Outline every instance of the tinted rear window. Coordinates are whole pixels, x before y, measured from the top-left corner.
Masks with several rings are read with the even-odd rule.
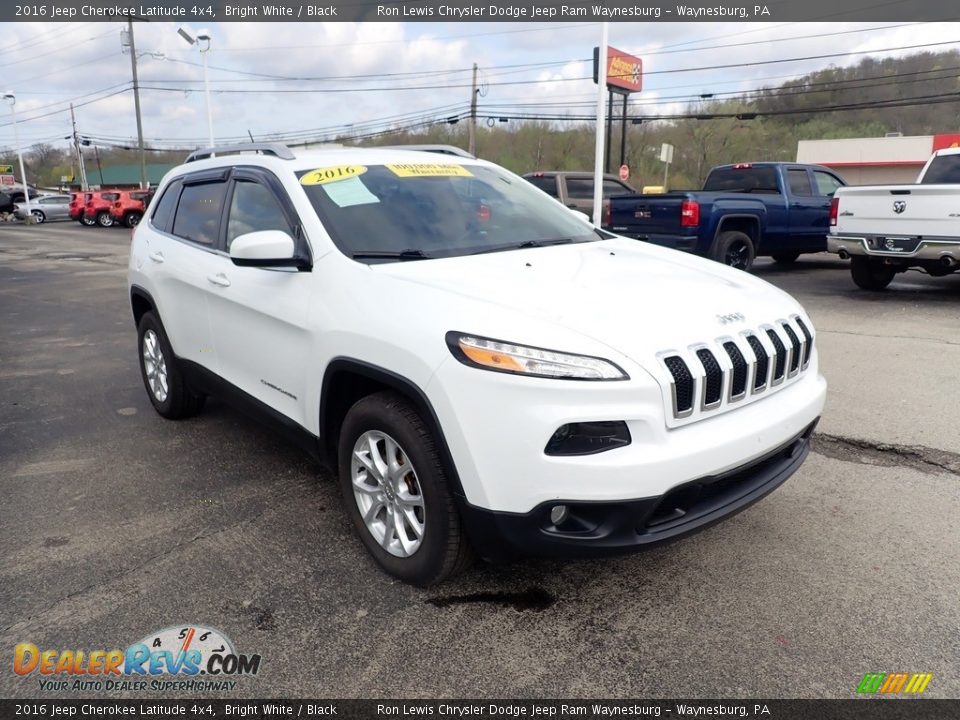
[[[952,155],[944,155],[936,157],[931,163],[923,177],[922,184],[943,184],[960,183],[960,154],[954,154]]]
[[[153,213],[152,220],[153,225],[157,228],[164,231],[169,232],[172,217],[178,201],[181,188],[181,184],[178,180],[170,184],[163,194]]]
[[[712,171],[707,178],[703,190],[708,191],[719,191],[774,194],[779,194],[776,172],[774,167],[752,167],[750,168],[723,168]]]
[[[224,202],[226,183],[221,182],[187,185],[183,188],[173,224],[173,234],[200,244],[210,246],[216,244],[218,238],[221,214]]]

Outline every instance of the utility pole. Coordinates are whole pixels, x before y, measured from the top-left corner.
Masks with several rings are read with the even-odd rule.
[[[146,172],[145,153],[139,92],[137,61],[137,54],[135,44],[133,25],[133,19],[128,17],[128,34],[130,50],[135,108],[138,138],[140,177],[140,183],[141,189],[147,189],[148,185]]]
[[[471,96],[470,109],[469,136],[469,141],[468,150],[471,155],[476,155],[476,130],[477,108],[477,83],[478,65],[474,62],[473,68]]]
[[[73,127],[73,136],[74,146],[77,154],[81,185],[81,191],[88,191],[88,186],[84,163],[79,138],[77,131],[73,104],[71,102],[70,106],[72,127]]]

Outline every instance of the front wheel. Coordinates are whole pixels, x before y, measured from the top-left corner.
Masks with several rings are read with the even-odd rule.
[[[345,508],[364,546],[382,568],[402,581],[424,587],[441,582],[466,569],[471,559],[470,550],[433,435],[418,413],[404,397],[394,392],[380,392],[361,399],[349,410],[342,426],[338,448],[339,478]]]
[[[124,219],[124,223],[128,228],[132,228],[136,227],[139,223],[142,217],[142,213],[136,212],[130,212],[125,215]]]
[[[745,233],[738,231],[727,231],[720,234],[715,244],[712,256],[714,260],[734,268],[747,271],[751,268],[755,255],[755,249],[751,238]]]
[[[96,223],[101,227],[111,227],[114,223],[113,219],[108,211],[102,211],[96,215]]]
[[[36,224],[42,224],[45,220],[45,215],[42,211],[38,210],[32,210],[31,213]]]
[[[851,275],[855,284],[862,289],[874,291],[884,290],[890,283],[896,274],[896,269],[873,258],[861,256],[852,256],[851,261]]]
[[[86,215],[82,215],[79,219],[80,223],[85,226],[90,227],[96,225],[96,219],[92,217]]]

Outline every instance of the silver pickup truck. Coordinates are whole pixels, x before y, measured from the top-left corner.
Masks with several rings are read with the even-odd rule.
[[[937,151],[928,161],[913,185],[840,187],[832,199],[828,250],[851,260],[851,273],[855,285],[868,290],[883,290],[897,273],[918,267],[933,276],[942,276],[960,270],[960,148],[949,148]]]

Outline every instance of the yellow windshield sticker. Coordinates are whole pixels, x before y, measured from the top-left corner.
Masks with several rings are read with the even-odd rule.
[[[462,166],[449,164],[438,164],[418,163],[416,164],[389,164],[385,166],[399,177],[473,177],[472,173]]]
[[[303,186],[321,185],[338,182],[364,174],[367,170],[366,166],[358,165],[343,165],[316,169],[308,172],[301,177],[300,182]]]

